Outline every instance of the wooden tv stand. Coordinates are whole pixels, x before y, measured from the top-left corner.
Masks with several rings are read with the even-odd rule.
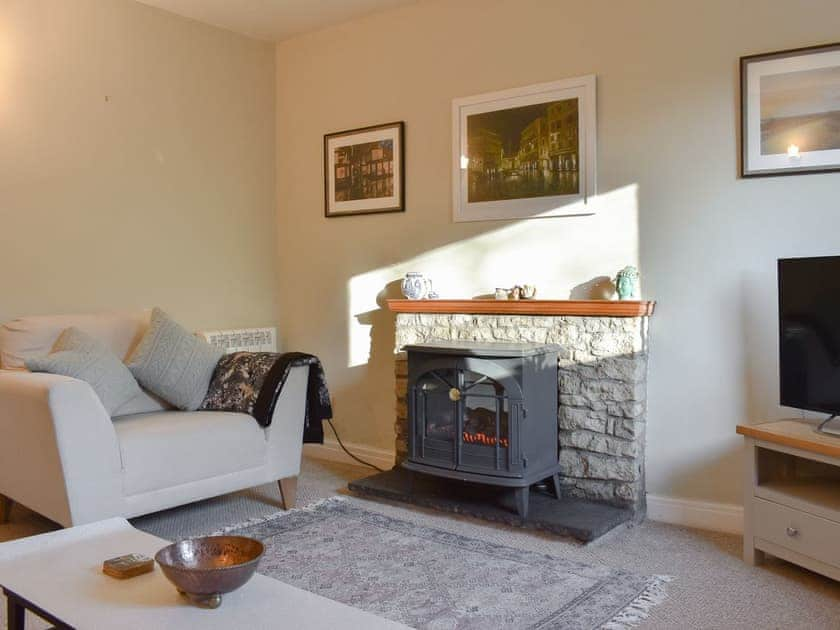
[[[751,564],[761,564],[766,553],[794,563],[840,581],[840,437],[815,433],[817,422],[796,419],[771,422],[752,426],[738,425],[737,432],[745,437],[744,560]]]

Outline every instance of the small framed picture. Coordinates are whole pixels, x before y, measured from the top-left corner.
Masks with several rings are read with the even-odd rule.
[[[328,134],[324,136],[325,203],[325,217],[335,217],[404,211],[404,123],[400,121],[392,123]]]
[[[840,171],[840,43],[742,57],[740,61],[741,87],[741,173],[743,177],[753,177]]]
[[[453,100],[453,218],[454,222],[530,218],[593,214],[594,210],[588,199],[595,194],[596,102],[596,77],[589,75],[457,99]]]

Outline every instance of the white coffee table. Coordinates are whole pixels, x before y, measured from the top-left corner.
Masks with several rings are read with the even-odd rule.
[[[179,595],[157,566],[152,573],[125,580],[112,579],[101,572],[102,560],[130,553],[141,553],[151,557],[169,542],[133,528],[125,519],[116,518],[0,544],[0,584],[8,599],[8,629],[24,629],[24,609],[29,610],[60,628],[157,630],[193,628],[234,630],[239,629],[346,629],[387,630],[408,628],[403,625],[300,589],[257,573],[242,589],[224,595],[221,607],[214,610],[198,608]]]

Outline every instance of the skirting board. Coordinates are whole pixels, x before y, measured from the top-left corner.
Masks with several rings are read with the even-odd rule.
[[[741,534],[743,530],[743,507],[739,505],[710,502],[688,499],[681,499],[647,494],[647,517],[652,520],[688,527],[734,534]]]
[[[359,463],[354,460],[342,450],[338,443],[334,440],[325,439],[324,445],[312,444],[304,444],[303,452],[306,456],[316,459],[359,465]],[[395,453],[391,450],[374,448],[369,446],[344,442],[349,451],[360,458],[385,470],[391,469],[395,464]]]
[[[674,498],[647,494],[647,518],[653,520],[686,527],[736,534],[741,534],[743,530],[743,507],[738,505]],[[335,440],[325,440],[324,445],[304,444],[304,454],[311,458],[350,464],[358,464],[342,450]],[[385,470],[392,468],[395,462],[394,452],[387,449],[380,449],[358,444],[345,443],[348,449],[359,457]]]

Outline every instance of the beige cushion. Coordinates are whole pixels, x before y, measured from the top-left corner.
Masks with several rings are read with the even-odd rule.
[[[106,312],[94,314],[38,316],[26,316],[8,322],[0,326],[0,366],[5,369],[25,370],[25,359],[47,355],[52,349],[58,338],[65,329],[74,327],[104,343],[119,359],[124,360],[139,342],[148,326],[150,312],[146,310],[133,312]]]
[[[113,420],[122,459],[124,492],[128,495],[143,493],[228,474],[264,465],[267,446],[265,432],[250,415],[230,412],[203,411],[199,412],[169,412],[126,416]]]

